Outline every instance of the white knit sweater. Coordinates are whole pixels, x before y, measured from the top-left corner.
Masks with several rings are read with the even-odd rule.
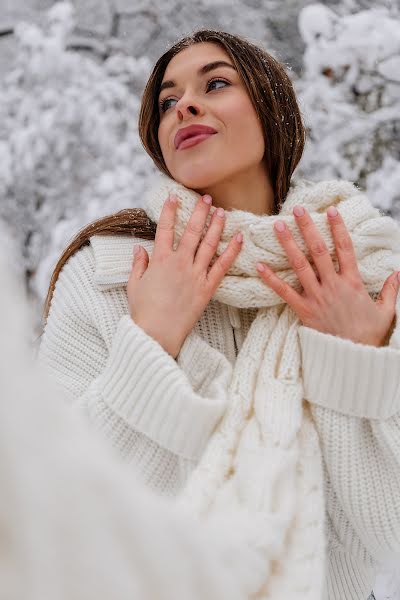
[[[64,267],[58,280],[39,355],[62,388],[69,393],[71,401],[82,409],[91,423],[140,474],[148,487],[170,496],[177,493],[196,464],[225,406],[227,384],[234,361],[258,309],[237,309],[212,300],[194,329],[200,336],[195,346],[189,335],[175,362],[153,338],[143,332],[129,317],[125,278],[120,270],[138,239],[94,236],[90,245],[77,252]],[[318,432],[324,457],[328,545],[329,549],[326,597],[330,600],[366,600],[372,588],[377,564],[400,556],[400,351],[393,348],[372,348],[300,327],[304,385]],[[202,364],[209,364],[212,357],[214,366],[213,372],[202,370]],[[139,241],[151,253],[153,241]]]

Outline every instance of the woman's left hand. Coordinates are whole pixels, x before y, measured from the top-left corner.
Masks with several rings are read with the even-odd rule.
[[[303,293],[299,293],[275,274],[265,263],[257,263],[257,267],[264,282],[278,294],[295,312],[305,326],[360,343],[376,346],[383,345],[395,315],[396,298],[400,283],[400,273],[394,272],[386,280],[376,302],[371,299],[361,279],[351,238],[342,218],[335,207],[330,207],[327,212],[339,263],[339,269],[337,273],[327,247],[309,214],[302,206],[295,206],[293,212],[298,226],[308,248],[318,273],[318,277],[308,260],[296,243],[288,227],[281,221],[275,222],[275,231],[294,271],[303,287]],[[259,268],[260,264],[265,268],[262,272]]]

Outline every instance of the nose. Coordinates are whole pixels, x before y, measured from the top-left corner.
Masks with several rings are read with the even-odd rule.
[[[176,105],[177,112],[179,120],[184,120],[191,116],[195,115],[195,116],[204,114],[204,110],[201,104],[196,99],[193,95],[189,96],[190,95],[186,94],[180,98]]]

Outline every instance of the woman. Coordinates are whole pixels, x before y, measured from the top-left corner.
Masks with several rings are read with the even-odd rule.
[[[156,64],[143,94],[139,125],[142,142],[162,174],[147,194],[144,210],[127,210],[97,222],[81,232],[61,257],[53,275],[46,304],[45,316],[52,302],[39,354],[74,402],[127,461],[133,464],[149,487],[174,497],[193,512],[209,516],[225,514],[256,557],[249,572],[248,598],[366,599],[372,589],[377,564],[400,553],[400,461],[399,330],[394,325],[399,278],[400,238],[396,223],[380,214],[356,188],[347,182],[292,182],[292,175],[303,151],[305,133],[292,85],[281,64],[247,40],[222,32],[200,31],[174,45]]]

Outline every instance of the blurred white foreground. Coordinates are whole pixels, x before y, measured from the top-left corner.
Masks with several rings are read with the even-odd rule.
[[[161,600],[244,600],[246,583],[251,576],[243,547],[230,527],[220,522],[209,528],[196,522],[166,501],[151,495],[132,479],[132,475],[86,428],[34,362],[26,340],[30,337],[31,323],[23,291],[5,267],[4,248],[0,258],[0,274],[3,292],[0,296],[0,377],[1,385],[0,408],[0,600]]]

